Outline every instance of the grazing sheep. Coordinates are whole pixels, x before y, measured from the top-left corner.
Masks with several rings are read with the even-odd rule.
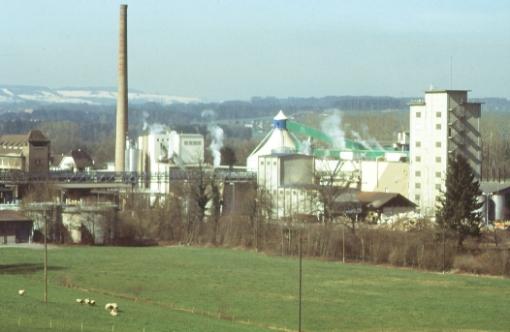
[[[113,316],[117,316],[118,315],[118,311],[115,309],[114,309],[110,311],[110,314]]]
[[[84,303],[84,300],[79,298],[78,299],[77,297],[76,302],[82,304]]]
[[[95,304],[95,300],[90,300],[88,304],[94,306]]]
[[[89,304],[90,302],[91,301],[87,298],[85,298],[84,301],[85,304]]]
[[[21,297],[22,296],[25,294],[25,290],[24,289],[20,289],[19,291],[18,289],[18,293]]]
[[[105,306],[105,310],[118,310],[118,306],[117,303],[107,303]]]

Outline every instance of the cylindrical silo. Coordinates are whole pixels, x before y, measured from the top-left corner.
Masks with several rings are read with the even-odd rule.
[[[505,200],[503,195],[499,194],[495,194],[491,197],[494,203],[494,214],[495,220],[504,220],[506,219],[505,210]]]

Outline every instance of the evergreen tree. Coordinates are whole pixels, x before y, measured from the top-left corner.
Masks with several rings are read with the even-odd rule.
[[[449,157],[446,181],[446,189],[442,197],[439,198],[439,205],[436,214],[436,219],[440,227],[446,231],[451,231],[457,236],[459,247],[462,247],[464,239],[468,236],[479,236],[482,219],[481,214],[479,210],[482,205],[477,199],[481,194],[479,187],[479,183],[476,179],[473,170],[464,156],[459,155]]]

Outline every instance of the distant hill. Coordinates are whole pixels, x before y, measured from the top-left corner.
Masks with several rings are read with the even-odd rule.
[[[59,104],[77,104],[100,105],[112,105],[116,103],[117,92],[115,88],[66,88],[52,89],[47,87],[39,86],[7,85],[0,85],[0,105],[4,108],[9,105],[13,108],[37,107],[38,105]],[[136,90],[129,90],[128,97],[130,103],[138,104],[151,103],[156,103],[165,105],[175,103],[182,103],[199,102],[199,98],[174,96],[160,94],[148,93]]]

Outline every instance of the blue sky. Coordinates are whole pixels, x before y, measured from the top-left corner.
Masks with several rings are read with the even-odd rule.
[[[453,89],[471,89],[473,96],[495,96],[510,97],[510,1],[500,0],[433,1],[393,0],[336,0],[283,1],[257,0],[162,1],[136,0],[122,2],[128,4],[129,58],[129,83],[131,88],[174,95],[199,97],[209,100],[246,99],[252,96],[279,96],[372,95],[419,96],[432,85],[439,88],[450,88],[450,59],[453,59]],[[42,85],[53,87],[76,86],[116,86],[116,62],[119,1],[105,0],[4,0],[0,12],[0,83],[7,84]]]

